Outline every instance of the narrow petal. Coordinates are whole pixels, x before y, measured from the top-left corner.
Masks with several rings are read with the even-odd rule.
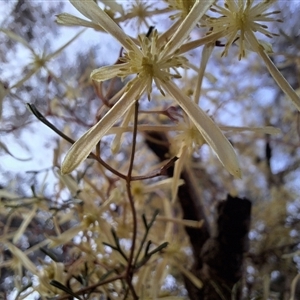
[[[77,198],[81,200],[85,203],[88,203],[90,198],[89,194],[84,190],[80,189],[75,179],[70,175],[68,175],[62,176],[58,170],[57,175],[62,182],[69,190],[72,195],[76,195],[76,199]],[[80,191],[80,193],[77,192]]]
[[[283,76],[280,72],[266,53],[263,49],[260,49],[259,53],[262,58],[264,61],[269,71],[273,78],[281,89],[286,95],[286,96],[290,98],[298,110],[299,112],[300,110],[300,99],[296,92],[295,91]]]
[[[157,41],[157,45],[160,46],[164,45],[172,36],[175,33],[179,26],[182,21],[181,19],[178,19],[176,22],[171,25],[172,26],[168,28],[167,31],[163,31],[159,36],[158,40]]]
[[[5,245],[11,252],[20,262],[25,268],[33,274],[36,275],[38,274],[38,271],[34,263],[28,258],[26,254],[14,245],[11,243],[7,241],[5,241]]]
[[[20,36],[9,30],[3,29],[5,28],[0,28],[0,32],[2,32],[6,34],[10,39],[15,40],[15,41],[20,43],[28,49],[34,54],[35,53],[32,47],[28,42],[27,44],[27,41]]]
[[[18,241],[24,233],[29,224],[32,220],[36,214],[37,206],[35,203],[28,214],[24,215],[24,219],[23,219],[22,223],[15,234],[14,239],[13,237],[13,242],[14,244],[18,242]]]
[[[204,286],[203,285],[202,281],[198,278],[191,272],[186,268],[173,259],[172,260],[172,264],[174,264],[180,271],[186,277],[199,289],[200,289]]]
[[[197,77],[196,87],[195,88],[194,95],[193,95],[195,103],[199,104],[200,97],[202,84],[203,79],[206,67],[209,59],[211,55],[214,48],[214,44],[210,43],[211,44],[206,44],[203,48],[200,65],[199,71]]]
[[[204,222],[204,220],[198,221],[184,219],[178,218],[170,218],[163,216],[158,215],[156,218],[157,221],[168,222],[173,222],[171,223],[182,225],[188,227],[196,228],[200,228],[203,226]]]
[[[265,62],[266,66],[273,78],[281,89],[292,101],[298,110],[299,112],[300,110],[300,99],[296,92],[295,91],[286,80],[280,72],[266,53],[262,46],[260,45],[252,31],[249,31],[245,36],[255,52],[257,52]]]
[[[56,16],[56,20],[55,20],[59,25],[70,26],[81,26],[89,28],[92,28],[99,31],[104,31],[102,27],[94,23],[80,18],[67,13],[63,13]]]
[[[61,234],[57,236],[46,236],[50,242],[48,246],[51,248],[57,247],[63,244],[65,244],[74,238],[79,232],[84,230],[85,229],[86,229],[84,225],[82,224],[78,224],[80,225],[74,226],[72,227]]]
[[[121,131],[117,134],[116,134],[112,142],[111,146],[111,150],[113,154],[116,154],[120,149],[121,144],[122,142],[122,138],[124,131]],[[132,107],[125,113],[123,120],[121,124],[121,128],[124,128],[128,126],[132,116],[134,115],[134,106],[130,106]]]
[[[101,1],[104,5],[108,7],[115,13],[117,12],[121,14],[122,15],[124,14],[124,10],[122,5],[117,3],[117,1],[107,0],[101,0]]]
[[[220,129],[225,131],[234,132],[250,132],[262,134],[276,135],[281,133],[281,130],[278,128],[272,126],[260,127],[245,127],[227,126],[219,126]]]
[[[198,1],[196,2],[187,16],[183,21],[177,30],[172,37],[170,41],[166,44],[164,55],[168,55],[168,54],[172,53],[180,47],[184,41],[189,35],[191,31],[195,28],[196,25],[202,17],[214,2],[216,0],[207,0],[203,1]]]
[[[82,30],[78,33],[70,40],[54,52],[53,53],[48,55],[46,58],[48,60],[49,60],[56,56],[57,55],[67,47],[81,35],[85,30],[86,29]]]
[[[201,133],[207,142],[214,151],[218,157],[221,162],[228,171],[232,175],[237,178],[241,178],[241,172],[236,154],[232,146],[216,124],[214,123],[212,119],[205,114],[197,104],[181,92],[181,91],[173,82],[169,81],[162,84],[164,90],[168,92],[178,103],[187,114]]]
[[[35,69],[37,68],[33,68],[31,69],[30,69],[26,75],[16,83],[12,86],[11,85],[10,89],[17,88],[23,85],[24,82],[26,81],[39,70],[39,68]]]
[[[83,162],[94,148],[101,138],[105,135],[118,119],[124,115],[124,114],[138,98],[145,88],[145,84],[139,80],[136,80],[130,88],[108,112],[100,121],[91,128],[78,140],[74,143],[68,152],[63,162],[61,170],[62,174],[67,174],[71,172]]]
[[[120,68],[125,67],[125,69],[127,64],[128,66],[128,63],[123,63],[125,64],[119,64],[107,66],[96,69],[92,71],[90,77],[94,80],[99,82],[111,79],[115,77],[118,77],[121,71],[120,72]]]
[[[222,31],[210,34],[204,37],[191,42],[186,43],[181,46],[178,53],[176,54],[182,54],[199,47],[204,45],[207,44],[216,42],[219,39],[223,37],[227,34],[226,30]]]
[[[131,40],[113,20],[92,0],[80,0],[82,1],[74,0],[70,0],[71,4],[81,13],[95,23],[99,25],[108,33],[118,40],[123,46],[127,50],[139,50],[135,44]]]
[[[186,164],[186,159],[188,155],[188,150],[187,146],[183,146],[181,150],[180,149],[180,154],[175,156],[179,156],[179,159],[175,162],[175,166],[174,170],[172,186],[172,199],[171,203],[174,204],[176,200],[178,190],[180,181],[180,176],[184,167],[184,164]]]

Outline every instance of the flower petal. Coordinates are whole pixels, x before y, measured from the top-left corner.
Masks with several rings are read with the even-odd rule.
[[[203,79],[206,67],[208,63],[208,61],[211,55],[214,48],[214,44],[210,43],[211,44],[206,44],[203,48],[200,65],[199,70],[197,77],[197,80],[195,89],[193,97],[195,102],[195,103],[199,104],[200,97],[202,84]]]
[[[5,241],[5,245],[11,252],[20,262],[25,268],[33,274],[36,275],[38,274],[38,271],[34,263],[28,258],[26,254],[17,247],[11,243],[7,241]]]
[[[260,127],[245,127],[227,126],[219,126],[220,129],[224,131],[235,132],[250,132],[262,134],[276,135],[281,133],[281,130],[278,128],[272,126]]]
[[[122,138],[124,131],[120,131],[120,132],[116,134],[112,142],[111,146],[111,150],[113,154],[116,154],[120,149],[121,144],[123,139]],[[121,128],[123,128],[127,127],[129,123],[131,118],[134,114],[134,106],[130,106],[132,107],[126,112],[122,122],[121,124]]]
[[[83,30],[82,30],[78,33],[70,40],[62,46],[56,50],[56,51],[48,55],[47,55],[46,59],[49,60],[56,56],[57,55],[61,52],[67,47],[81,35],[85,30],[84,28]]]
[[[232,175],[237,178],[241,178],[241,172],[236,154],[233,147],[218,127],[211,118],[207,116],[197,104],[181,92],[181,91],[173,82],[169,81],[162,84],[164,90],[168,92],[178,103],[187,114],[192,121],[203,136],[207,142],[212,148],[221,162],[228,171]]]
[[[37,209],[38,208],[36,204],[34,204],[29,213],[25,215],[24,214],[24,218],[22,222],[22,223],[16,232],[13,239],[13,242],[15,245],[24,233],[29,224],[35,216]]]
[[[135,80],[132,84],[130,88],[119,100],[108,112],[102,119],[91,128],[78,140],[74,143],[68,152],[63,162],[61,170],[62,174],[67,174],[71,172],[83,162],[94,148],[101,138],[105,135],[118,119],[124,115],[124,114],[138,98],[145,88],[145,83],[140,80]]]
[[[190,271],[179,263],[174,259],[172,259],[172,264],[176,266],[180,271],[186,277],[199,289],[201,289],[203,286],[203,284],[201,280],[197,277]]]
[[[292,101],[298,110],[299,112],[300,110],[300,99],[296,92],[295,91],[290,85],[277,68],[266,53],[263,47],[263,46],[260,45],[252,31],[248,31],[245,35],[255,52],[257,52],[264,61],[271,75],[281,89]]]
[[[189,35],[190,33],[195,27],[198,22],[214,2],[214,0],[210,0],[200,1],[198,0],[194,5],[189,13],[178,28],[170,40],[167,44],[165,48],[164,55],[168,55],[168,54],[172,53],[180,47],[184,41]]]
[[[219,39],[227,35],[228,29],[224,29],[224,31],[221,31],[207,35],[204,37],[191,42],[188,42],[184,44],[180,47],[178,53],[176,54],[182,54],[199,47],[204,45],[207,44],[216,42]]]
[[[94,80],[100,82],[98,81],[103,81],[108,80],[115,77],[118,77],[121,71],[120,72],[120,68],[125,67],[125,69],[127,64],[128,66],[128,63],[122,63],[124,64],[119,64],[108,66],[103,67],[96,69],[92,71],[90,77]]]
[[[54,248],[66,243],[73,239],[79,232],[84,230],[85,229],[86,229],[84,225],[82,224],[78,224],[80,225],[74,226],[72,227],[61,234],[57,236],[49,236],[46,234],[45,234],[48,239],[50,242],[48,246],[50,248]]]
[[[172,195],[172,199],[171,203],[174,204],[176,200],[179,186],[180,186],[180,176],[184,168],[184,164],[186,164],[186,161],[188,157],[188,148],[185,144],[180,150],[180,151],[179,155],[175,155],[180,157],[179,158],[175,163],[174,173],[173,176],[172,189],[171,191]]]
[[[92,28],[99,31],[104,31],[102,27],[94,23],[80,18],[67,13],[63,13],[56,16],[56,23],[66,26],[81,26],[85,27]]]
[[[122,14],[120,15],[124,15],[124,10],[122,5],[117,3],[117,1],[107,0],[101,0],[101,4],[102,2],[105,6],[109,7],[112,12]]]
[[[138,47],[134,43],[111,18],[111,17],[106,14],[93,0],[80,0],[82,1],[74,0],[70,0],[71,4],[81,13],[95,23],[99,25],[108,33],[118,40],[123,46],[127,50],[132,50],[139,51]]]
[[[9,30],[3,29],[5,28],[0,28],[0,32],[2,32],[7,35],[10,39],[15,40],[15,41],[20,43],[28,49],[34,54],[35,53],[32,47],[28,42],[27,44],[27,41],[20,36]]]

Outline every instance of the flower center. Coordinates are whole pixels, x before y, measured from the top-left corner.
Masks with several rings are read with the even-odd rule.
[[[189,13],[195,2],[194,0],[177,0],[176,3],[177,9],[178,7],[181,11],[182,10],[184,18],[188,13]]]
[[[240,12],[235,12],[234,15],[235,24],[237,28],[243,31],[244,31],[244,30],[246,26],[245,26],[247,22],[247,15],[242,11],[238,11]]]
[[[153,61],[150,60],[149,57],[143,57],[142,60],[142,65],[143,71],[141,72],[145,73],[145,77],[146,76],[154,77],[158,70],[158,69],[153,62]]]

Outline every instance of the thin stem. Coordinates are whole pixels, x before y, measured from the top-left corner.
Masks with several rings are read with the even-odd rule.
[[[138,114],[138,110],[139,104],[137,100],[135,103],[134,119],[133,130],[133,137],[132,144],[130,161],[127,176],[127,182],[129,182],[131,181],[133,166],[135,153],[136,143],[137,130]]]
[[[102,285],[104,285],[113,282],[117,280],[120,280],[124,278],[124,274],[123,274],[116,276],[110,279],[105,280],[92,285],[82,289],[76,292],[74,292],[74,294],[79,295],[83,294]],[[62,300],[67,299],[71,296],[69,295],[64,295],[55,299],[58,300]]]
[[[132,264],[133,260],[136,241],[137,233],[137,218],[133,198],[131,191],[131,186],[130,186],[132,175],[133,166],[135,154],[136,144],[137,131],[138,115],[138,110],[139,104],[137,100],[135,103],[133,131],[133,136],[130,161],[126,181],[126,187],[133,218],[133,231],[132,242],[126,273],[126,277],[128,285],[134,299],[137,300],[138,298],[132,284],[132,280],[133,270],[134,266]]]
[[[152,178],[165,175],[169,174],[167,172],[167,171],[169,168],[174,166],[174,164],[178,159],[178,157],[174,156],[173,158],[168,161],[165,165],[158,170],[154,171],[147,175],[145,175],[135,176],[131,177],[131,181],[138,181]]]
[[[70,143],[73,144],[76,142],[58,129],[43,116],[38,110],[35,106],[36,105],[27,103],[27,106],[29,109],[37,119],[47,126],[55,132],[60,136]],[[126,179],[127,177],[113,168],[104,161],[101,159],[100,155],[98,156],[93,153],[90,153],[88,157],[97,161],[112,173],[117,176],[123,179]]]
[[[145,227],[145,233],[142,240],[139,248],[136,255],[134,262],[134,266],[136,266],[136,264],[139,258],[140,254],[148,236],[150,230],[153,224],[153,223],[157,216],[159,212],[157,209],[154,214],[149,224],[147,222],[145,214],[143,214],[143,218]]]

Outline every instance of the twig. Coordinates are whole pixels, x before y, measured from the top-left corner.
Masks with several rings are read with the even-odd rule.
[[[80,295],[85,293],[102,285],[104,285],[115,281],[118,280],[124,279],[125,275],[126,274],[122,274],[115,277],[105,280],[89,286],[80,290],[76,292],[73,293],[76,295]],[[54,299],[57,300],[62,300],[67,299],[71,296],[69,295],[64,295]]]
[[[159,212],[159,210],[155,210],[155,211],[149,224],[147,222],[145,214],[142,215],[143,222],[145,227],[145,233],[142,240],[139,248],[137,252],[137,254],[134,261],[134,265],[136,265],[137,262],[140,254],[145,243],[148,235],[149,233],[149,231],[153,224]]]
[[[175,156],[169,160],[164,166],[159,169],[161,170],[156,170],[147,175],[145,175],[135,176],[131,177],[131,181],[136,181],[148,179],[153,178],[158,176],[167,175],[167,171],[170,167],[174,167],[174,163],[178,160],[178,157]]]
[[[132,284],[133,266],[132,264],[134,255],[136,241],[137,233],[137,218],[133,198],[131,191],[131,184],[130,186],[132,175],[133,165],[134,161],[136,145],[137,128],[138,118],[138,109],[139,105],[138,101],[135,102],[134,119],[134,124],[132,142],[131,154],[126,183],[127,192],[132,213],[133,219],[133,228],[132,243],[127,267],[126,274],[127,283],[134,299],[137,300],[138,298]]]
[[[70,143],[73,144],[76,142],[58,129],[43,116],[38,110],[35,106],[34,104],[27,103],[28,108],[33,114],[36,118],[47,126],[55,132],[60,136]],[[126,175],[123,174],[119,172],[113,168],[101,159],[101,157],[94,154],[95,153],[90,153],[88,157],[97,161],[101,164],[112,173],[117,176],[121,178],[126,179]]]

